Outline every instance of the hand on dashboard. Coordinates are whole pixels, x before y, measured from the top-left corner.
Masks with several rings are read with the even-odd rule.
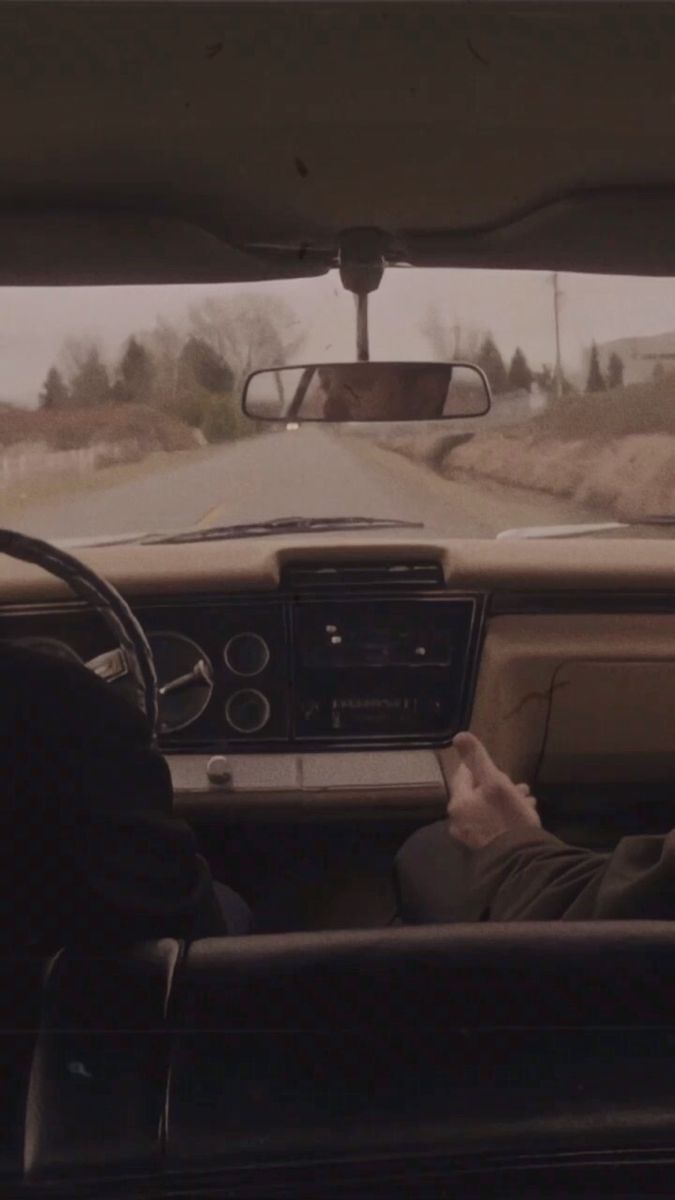
[[[517,784],[497,768],[482,743],[472,734],[465,732],[456,735],[452,743],[460,758],[460,763],[451,782],[451,799],[448,807],[449,831],[452,836],[470,849],[481,849],[500,835],[520,826],[542,827],[536,808],[536,800],[531,794],[527,784]]]

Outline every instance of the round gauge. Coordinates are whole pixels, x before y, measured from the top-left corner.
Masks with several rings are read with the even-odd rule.
[[[188,726],[199,718],[209,703],[213,692],[213,669],[210,660],[198,644],[183,635],[171,632],[156,632],[148,634],[157,673],[159,698],[159,718],[158,727],[160,733],[175,732]]]
[[[270,657],[269,647],[264,638],[254,632],[241,632],[230,638],[225,647],[224,654],[225,663],[234,674],[241,676],[254,676],[262,672],[268,664]]]
[[[270,715],[270,705],[268,700],[260,691],[253,689],[245,689],[236,692],[230,696],[226,704],[225,711],[226,720],[237,733],[250,734],[260,731],[268,722]]]
[[[16,640],[15,644],[20,645],[43,654],[81,664],[82,660],[75,650],[64,642],[54,638],[38,636],[30,636]]]

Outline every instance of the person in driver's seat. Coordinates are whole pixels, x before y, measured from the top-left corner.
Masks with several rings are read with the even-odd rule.
[[[405,843],[397,857],[396,870],[401,918],[409,923],[497,920],[672,919],[675,915],[675,830],[665,836],[625,837],[612,853],[599,853],[570,846],[542,828],[534,798],[525,784],[516,784],[496,767],[482,743],[470,733],[461,733],[453,741],[461,761],[453,780],[447,820],[422,828]]]
[[[161,754],[152,748],[149,724],[140,712],[82,665],[0,642],[0,942],[16,949],[29,948],[50,954],[66,944],[106,949],[109,944],[165,937],[192,938],[250,932],[250,912],[234,891],[214,882],[188,825],[174,815],[170,772]]]
[[[376,372],[370,363],[327,364],[318,368],[318,381],[325,397],[323,415],[326,421],[387,421],[410,420],[413,415],[418,420],[430,420],[442,417],[447,397],[451,370],[449,364],[439,364],[436,370],[429,364],[402,363],[398,364],[378,363]]]

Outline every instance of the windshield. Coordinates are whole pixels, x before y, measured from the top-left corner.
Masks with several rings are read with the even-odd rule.
[[[1,289],[4,312],[0,396],[0,497],[2,525],[55,540],[87,540],[265,522],[273,518],[334,518],[402,522],[402,536],[427,535],[491,538],[510,530],[588,526],[586,536],[675,536],[675,528],[648,518],[675,514],[675,280],[521,272],[390,269],[369,304],[372,359],[473,361],[485,370],[493,390],[493,410],[483,417],[392,425],[271,424],[249,420],[241,413],[241,386],[251,370],[295,363],[343,361],[355,358],[355,305],[334,272],[317,279],[243,285],[42,289]],[[323,525],[327,536],[340,525]]]

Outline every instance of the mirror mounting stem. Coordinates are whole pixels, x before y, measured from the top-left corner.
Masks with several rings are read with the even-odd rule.
[[[368,302],[368,293],[359,293],[355,295],[356,311],[356,353],[357,361],[362,362],[368,362],[370,358],[369,351]]]
[[[339,268],[341,281],[344,287],[355,295],[356,305],[356,348],[358,361],[369,362],[368,295],[379,287],[386,266],[385,250],[390,240],[386,234],[375,228],[357,228],[344,231],[339,237]]]

